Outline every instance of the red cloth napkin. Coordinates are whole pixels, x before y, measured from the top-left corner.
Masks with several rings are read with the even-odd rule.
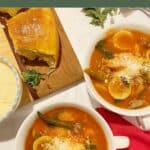
[[[129,137],[130,141],[130,145],[129,148],[123,150],[150,150],[150,131],[148,131],[146,132],[141,130],[128,122],[118,115],[107,110],[103,108],[97,108],[97,111],[102,115],[109,125],[112,130],[112,131],[114,135],[121,135]]]

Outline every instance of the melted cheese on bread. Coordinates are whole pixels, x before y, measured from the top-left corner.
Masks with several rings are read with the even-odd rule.
[[[13,8],[5,7],[1,7],[0,10],[1,13],[5,13],[10,15],[11,16],[15,16],[21,8]]]
[[[17,53],[20,55],[25,56],[28,60],[33,60],[37,58],[41,60],[43,60],[47,62],[49,66],[55,67],[57,63],[59,52],[59,39],[58,34],[56,28],[55,19],[52,10],[48,8],[32,8],[24,12],[22,12],[15,16],[7,22],[8,30],[10,36],[12,40]]]

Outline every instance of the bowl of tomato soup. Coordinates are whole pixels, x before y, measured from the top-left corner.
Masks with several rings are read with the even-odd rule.
[[[16,137],[16,150],[88,150],[114,150],[118,148],[123,148],[128,147],[129,143],[129,138],[122,136],[113,136],[111,131],[109,127],[103,118],[96,112],[92,109],[78,104],[70,103],[55,103],[57,104],[46,105],[39,109],[36,108],[25,120],[19,130]]]
[[[110,110],[119,114],[129,116],[139,116],[146,115],[150,113],[150,60],[150,31],[148,26],[137,25],[133,24],[129,24],[116,24],[111,27],[104,30],[103,33],[94,40],[92,45],[87,52],[88,56],[86,57],[85,68],[85,78],[90,95],[101,104]]]

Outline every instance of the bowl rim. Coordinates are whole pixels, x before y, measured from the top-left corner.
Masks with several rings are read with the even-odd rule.
[[[84,75],[86,83],[87,89],[89,93],[98,103],[103,105],[103,106],[111,111],[124,116],[132,116],[130,117],[142,116],[150,114],[150,106],[145,107],[137,109],[127,109],[118,107],[108,102],[99,94],[98,93],[95,89],[89,76],[84,72]],[[91,56],[93,52],[93,50],[98,40],[103,39],[105,37],[105,33],[110,29],[116,28],[119,29],[129,29],[138,30],[147,34],[150,34],[150,31],[148,25],[137,24],[131,23],[116,23],[104,29],[93,41],[93,45],[91,45],[87,51],[87,56],[85,58],[84,64],[84,68],[87,68],[89,65]]]
[[[29,131],[31,127],[35,121],[38,117],[37,115],[37,111],[44,113],[51,110],[58,108],[65,107],[71,107],[76,108],[85,112],[91,116],[101,127],[102,128],[106,138],[108,146],[108,149],[113,150],[115,149],[115,146],[113,140],[113,135],[111,130],[104,118],[99,114],[91,108],[87,106],[84,106],[80,104],[78,104],[74,102],[55,102],[57,103],[49,104],[49,105],[46,103],[39,108],[33,109],[33,110],[29,116],[24,120],[17,133],[15,141],[16,149],[18,150],[19,147],[19,150],[24,150],[22,145],[26,144],[25,143],[26,138]]]
[[[5,114],[6,115],[4,115],[0,118],[0,122],[4,121],[11,113],[15,111],[21,100],[22,92],[22,84],[21,79],[17,70],[15,67],[6,57],[0,56],[0,63],[4,63],[5,64],[10,68],[13,73],[15,78],[16,78],[17,86],[17,91],[16,96],[13,102],[13,103],[10,108]]]

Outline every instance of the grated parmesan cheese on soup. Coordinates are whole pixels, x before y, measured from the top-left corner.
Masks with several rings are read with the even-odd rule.
[[[85,148],[84,144],[76,143],[72,142],[71,140],[67,138],[63,138],[55,137],[56,138],[52,138],[51,141],[44,143],[41,144],[41,146],[42,150],[85,150]]]
[[[117,68],[122,67],[122,69],[114,73],[114,76],[121,76],[125,77],[129,80],[136,76],[140,75],[142,71],[147,71],[150,66],[150,61],[148,60],[144,60],[146,59],[141,57],[135,56],[131,53],[121,53],[119,54],[115,54],[115,57],[113,59],[109,60],[108,61],[108,66],[112,68]]]

